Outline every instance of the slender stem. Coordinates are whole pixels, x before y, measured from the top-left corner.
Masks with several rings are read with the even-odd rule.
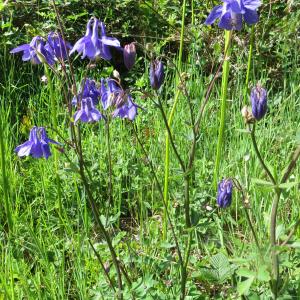
[[[2,118],[0,115],[0,144],[1,164],[2,178],[3,186],[3,190],[5,205],[5,211],[8,223],[8,229],[11,233],[13,229],[13,221],[10,208],[9,197],[10,192],[9,189],[9,185],[6,170],[5,145],[4,147],[4,137],[3,133],[4,133]]]
[[[248,209],[247,207],[244,207],[244,209],[248,223],[249,225],[254,238],[256,246],[260,253],[261,253],[261,247],[260,247],[258,239],[252,222],[249,214]]]
[[[214,184],[216,188],[217,184],[217,183],[219,175],[219,170],[222,152],[224,141],[225,121],[226,117],[226,110],[227,94],[227,90],[229,74],[229,58],[231,50],[230,44],[231,40],[231,35],[230,31],[226,30],[225,33],[225,49],[228,48],[228,58],[224,60],[223,69],[222,79],[221,100],[221,111],[219,129],[217,147],[216,159],[215,163],[214,176]]]
[[[278,287],[279,279],[280,281],[279,274],[279,259],[277,251],[275,248],[277,244],[276,241],[276,227],[277,213],[279,201],[280,200],[281,190],[277,188],[276,191],[275,198],[272,205],[271,217],[270,226],[270,237],[272,250],[271,251],[272,260],[273,278],[272,290],[274,299],[277,299]]]
[[[160,110],[165,124],[170,142],[176,157],[180,165],[183,172],[185,173],[186,169],[184,162],[179,153],[175,144],[174,139],[171,132],[170,126],[169,126],[167,118],[165,113],[163,107],[162,103],[159,97],[157,97],[158,101],[158,106]]]
[[[177,237],[175,231],[174,226],[172,222],[166,201],[164,200],[164,196],[162,188],[157,176],[154,166],[137,132],[137,130],[133,123],[133,127],[134,133],[139,144],[149,164],[152,173],[159,191],[165,210],[168,222],[170,226],[173,237],[175,242],[176,248],[178,254],[180,266],[184,266],[184,262],[183,259],[180,249]]]
[[[166,135],[165,146],[165,163],[164,186],[164,200],[167,204],[167,208],[169,205],[169,183],[170,161],[170,156],[169,152],[170,147],[170,143],[169,138],[170,132],[168,131]],[[185,22],[186,6],[186,0],[183,0],[182,9],[181,27],[180,38],[179,54],[178,59],[178,66],[179,74],[181,73],[182,57],[184,41]],[[168,128],[170,128],[173,120],[173,118],[179,98],[180,92],[181,91],[177,90],[175,96],[175,100],[173,104],[169,118],[167,124],[168,122]],[[163,234],[163,238],[166,239],[167,228],[166,215],[166,211],[164,211],[164,219]]]
[[[57,132],[58,126],[58,116],[57,109],[58,105],[57,104],[56,97],[53,86],[52,78],[48,67],[46,63],[44,66],[47,79],[47,84],[49,89],[51,106],[51,113],[52,119],[53,127]],[[59,167],[58,152],[56,151],[55,150],[54,154],[55,174],[56,178],[57,192],[59,209],[59,213],[62,217],[63,210],[62,207],[62,203],[61,186],[60,179],[58,173]]]
[[[94,247],[91,241],[90,240],[89,238],[88,241],[91,247],[99,262],[108,281],[111,288],[113,288],[114,291],[116,291],[112,281],[107,270],[106,269],[101,258],[101,257],[97,251]]]
[[[254,149],[257,156],[263,169],[264,169],[267,174],[269,178],[272,182],[275,187],[277,185],[276,181],[274,177],[266,165],[262,157],[257,145],[255,134],[255,129],[256,127],[254,122],[252,129],[252,131],[250,128],[251,133],[251,137]]]
[[[108,170],[109,174],[108,183],[108,197],[109,203],[112,207],[113,203],[113,193],[112,174],[112,162],[111,149],[110,130],[110,119],[108,119],[106,123],[106,133],[107,139],[108,157]]]
[[[255,34],[255,27],[254,24],[251,28],[250,44],[249,49],[248,61],[247,66],[247,70],[245,83],[244,90],[244,94],[243,101],[245,105],[247,102],[246,98],[247,96],[248,87],[250,74],[252,58],[253,53],[253,49]]]

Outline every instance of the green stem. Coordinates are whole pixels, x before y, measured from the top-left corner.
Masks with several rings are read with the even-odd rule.
[[[58,124],[58,112],[57,114],[58,108],[55,92],[53,87],[52,78],[50,74],[50,71],[47,65],[48,64],[44,64],[45,72],[47,79],[47,84],[49,89],[51,106],[51,114],[53,126],[53,127],[57,132]],[[58,196],[59,208],[59,212],[61,216],[63,211],[62,207],[62,203],[61,186],[60,179],[58,173],[59,168],[58,153],[56,150],[54,153],[55,172]]]
[[[251,137],[254,149],[257,156],[263,169],[264,169],[267,174],[269,178],[272,182],[275,187],[277,185],[276,181],[274,177],[266,165],[261,155],[257,145],[255,134],[255,129],[256,127],[254,122],[251,132]]]
[[[0,143],[1,163],[2,179],[3,185],[3,189],[5,205],[5,210],[8,223],[8,228],[11,233],[13,229],[13,223],[10,206],[9,199],[9,193],[10,195],[9,189],[9,185],[7,176],[6,171],[6,163],[5,154],[4,137],[3,132],[4,134],[3,124],[1,118],[0,121]]]
[[[106,123],[107,142],[108,154],[108,169],[109,173],[108,184],[108,193],[109,203],[112,207],[113,203],[113,194],[112,175],[112,162],[111,149],[110,130],[110,120],[108,119]]]
[[[271,217],[270,226],[270,238],[272,250],[271,251],[272,260],[273,278],[272,290],[274,299],[277,299],[278,289],[278,284],[280,279],[279,276],[279,259],[277,251],[275,248],[277,243],[276,242],[276,225],[278,206],[280,198],[281,190],[277,188],[275,198],[272,205]]]
[[[229,74],[229,67],[230,65],[229,58],[231,51],[230,43],[231,39],[231,31],[226,30],[225,33],[225,51],[228,53],[223,54],[226,56],[223,65],[222,83],[221,92],[221,111],[219,128],[217,148],[216,159],[214,173],[214,184],[216,188],[219,175],[219,170],[222,151],[223,146],[224,142],[224,136],[225,124],[226,112],[227,90]]]
[[[170,146],[169,135],[167,131],[166,135],[165,146],[165,160],[164,183],[164,200],[167,205],[167,209],[169,206],[169,183],[170,161],[170,154],[169,156]],[[180,42],[178,62],[178,66],[179,74],[181,71],[182,58],[184,39],[185,20],[186,6],[186,0],[184,0],[182,6],[182,16],[181,25]],[[168,120],[168,126],[171,127],[176,107],[179,99],[180,92],[181,91],[176,88],[177,90],[175,95],[175,99]],[[166,209],[164,209],[163,232],[163,239],[165,240],[167,236],[167,226],[168,222],[166,216]]]
[[[248,59],[247,68],[246,78],[244,90],[244,94],[243,101],[245,105],[247,103],[246,96],[247,98],[247,93],[248,89],[249,79],[251,67],[252,57],[253,53],[253,49],[255,33],[255,28],[256,27],[252,26],[251,31],[250,43]]]

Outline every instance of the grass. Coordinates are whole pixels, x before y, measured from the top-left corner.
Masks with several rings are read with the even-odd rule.
[[[6,71],[0,95],[2,150],[0,191],[4,196],[0,211],[1,224],[0,299],[112,299],[116,297],[89,243],[97,250],[113,283],[117,288],[116,275],[107,246],[99,231],[87,201],[87,194],[76,171],[78,163],[71,151],[67,150],[72,160],[72,165],[58,152],[47,160],[18,159],[13,151],[16,146],[27,139],[28,131],[32,125],[48,126],[53,119],[49,90],[39,80],[44,68],[20,63],[19,59],[4,52],[0,62]],[[220,211],[215,204],[216,192],[213,183],[214,164],[217,142],[221,93],[221,80],[217,80],[204,114],[190,189],[191,214],[193,226],[190,230],[193,236],[188,267],[187,299],[232,299],[243,296],[249,299],[266,299],[270,297],[268,272],[270,268],[269,220],[273,195],[272,191],[255,179],[267,180],[253,152],[250,135],[244,132],[245,126],[240,113],[243,102],[245,75],[244,69],[237,66],[247,63],[247,53],[241,53],[229,76],[224,148],[219,171],[220,176],[238,178],[248,191],[251,209],[250,215],[263,250],[265,264],[261,262],[243,210],[240,195],[235,191],[232,207]],[[83,145],[86,162],[92,174],[90,185],[104,224],[112,239],[117,253],[122,260],[132,281],[131,289],[125,284],[124,299],[177,299],[180,293],[180,281],[178,259],[172,235],[168,232],[166,239],[162,239],[163,221],[163,204],[147,160],[135,137],[131,123],[117,119],[110,124],[114,204],[108,204],[108,154],[104,122],[82,125]],[[252,69],[249,80],[253,85],[258,81],[265,82],[269,92],[269,110],[267,116],[257,124],[257,142],[268,166],[278,174],[288,163],[291,151],[295,148],[296,135],[299,130],[299,76],[296,54],[291,69],[283,69],[281,89],[273,85],[265,70]],[[164,177],[165,129],[159,110],[149,101],[143,101],[137,94],[135,100],[146,110],[140,110],[135,125],[152,162],[162,186]],[[188,233],[185,229],[183,176],[179,165],[170,148],[169,196],[171,216],[182,251],[186,251]],[[300,261],[299,246],[300,233],[298,229],[290,246],[282,249],[281,259],[284,284],[282,295],[298,300],[300,296],[298,265]],[[281,197],[277,230],[279,239],[284,240],[299,216],[299,188],[296,184],[283,192]],[[194,109],[198,110],[209,82],[207,74],[197,63],[191,51],[189,59],[182,63],[182,70],[190,75],[187,84]],[[172,124],[176,145],[186,160],[191,140],[191,130],[188,123],[186,99],[180,94]],[[68,139],[65,108],[60,91],[61,82],[54,80],[55,98],[58,104],[58,132]],[[169,110],[172,106],[176,78],[168,71],[164,85],[163,94],[164,108]],[[289,181],[300,183],[299,163]],[[90,77],[100,80],[100,71],[91,71]],[[12,230],[8,230],[8,216],[13,224]],[[145,74],[143,85],[148,85]],[[48,129],[50,137],[56,135]],[[215,255],[223,253],[225,258]]]

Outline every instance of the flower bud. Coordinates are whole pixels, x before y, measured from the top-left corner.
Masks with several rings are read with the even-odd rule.
[[[250,98],[251,98],[252,108],[252,113],[255,119],[258,120],[262,119],[266,113],[267,111],[267,91],[258,84],[257,85],[257,86],[253,88],[252,87]]]
[[[136,53],[136,48],[134,43],[129,43],[131,44],[125,45],[123,53],[124,63],[127,69],[130,70],[131,70],[135,63]]]
[[[231,179],[223,179],[218,185],[217,203],[220,208],[225,208],[229,206],[230,206],[232,199],[232,192],[233,184]]]
[[[163,82],[164,78],[164,67],[161,61],[157,60],[155,60],[151,62],[150,69],[150,82],[153,89],[158,90],[161,86]]]

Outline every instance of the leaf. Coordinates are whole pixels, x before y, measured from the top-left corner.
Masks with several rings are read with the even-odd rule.
[[[217,277],[218,282],[222,283],[224,281],[230,276],[231,276],[236,266],[230,265],[228,258],[222,253],[218,253],[220,254],[217,254],[212,257],[210,263],[211,261],[212,269],[209,271],[211,271],[211,275],[215,276],[216,279]]]
[[[285,183],[279,184],[279,188],[284,189],[289,189],[299,184],[298,182],[287,182],[289,183]]]
[[[237,273],[238,276],[250,278],[250,277],[254,277],[255,276],[255,272],[252,271],[248,269],[244,268],[239,268],[241,269],[238,269],[236,273]]]
[[[270,182],[265,180],[257,179],[259,178],[254,178],[253,177],[252,182],[258,185],[263,186],[270,188],[272,188],[275,186]]]
[[[258,270],[257,276],[257,280],[261,281],[266,282],[270,280],[270,275],[268,271],[267,272],[267,267],[265,265],[261,265]]]
[[[252,276],[247,279],[243,281],[238,283],[237,288],[237,292],[238,290],[239,295],[243,295],[248,294],[250,288],[255,278],[256,277]]]

